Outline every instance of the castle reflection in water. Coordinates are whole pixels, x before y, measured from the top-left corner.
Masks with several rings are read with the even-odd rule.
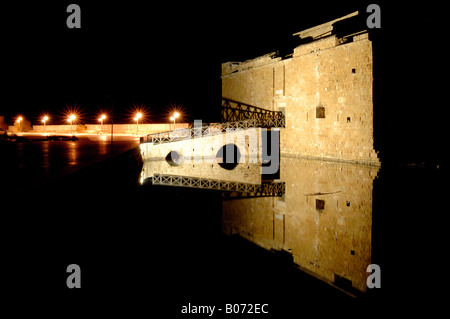
[[[290,157],[280,157],[280,180],[264,181],[261,177],[261,166],[257,164],[239,164],[232,170],[225,170],[215,163],[201,164],[184,161],[178,165],[174,165],[165,160],[148,160],[144,162],[141,178],[142,183],[150,182],[161,185],[217,189],[223,192],[222,213],[222,231],[228,235],[238,235],[270,251],[284,251],[291,255],[296,267],[326,282],[349,291],[366,292],[367,266],[371,264],[372,238],[372,204],[373,182],[378,173],[379,167],[302,159]]]

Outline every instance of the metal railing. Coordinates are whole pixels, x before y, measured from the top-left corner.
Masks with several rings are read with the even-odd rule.
[[[161,174],[156,174],[152,176],[152,185],[159,185],[183,187],[219,190],[230,192],[235,192],[246,197],[282,197],[285,192],[285,183],[283,182],[264,181],[260,184],[254,184],[219,180],[204,178],[184,176]]]
[[[247,120],[252,119],[256,119],[260,123],[260,127],[265,127],[267,128],[276,127],[285,128],[285,118],[284,114],[280,111],[273,111],[254,106],[244,103],[236,101],[226,98],[222,98],[222,122],[233,122]]]
[[[250,119],[248,120],[216,124],[210,124],[210,125],[176,130],[146,135],[148,136],[142,141],[155,144],[173,142],[182,140],[198,138],[215,135],[221,134],[242,129],[243,130],[251,128],[256,128],[265,127],[266,120],[256,119]]]
[[[144,143],[151,143],[155,144],[172,142],[226,133],[226,131],[253,128],[285,128],[285,117],[281,111],[272,111],[239,102],[230,99],[222,98],[222,119],[223,123],[212,124],[189,128],[180,129],[147,135],[148,136],[140,140]]]

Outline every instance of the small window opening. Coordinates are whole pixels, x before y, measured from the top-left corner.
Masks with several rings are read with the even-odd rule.
[[[325,118],[325,107],[321,106],[317,106],[319,107],[316,107],[316,118]]]
[[[317,199],[315,200],[316,210],[324,210],[325,206],[325,201],[323,200]]]

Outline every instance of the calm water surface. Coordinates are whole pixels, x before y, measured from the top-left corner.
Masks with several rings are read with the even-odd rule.
[[[382,166],[375,167],[281,157],[279,179],[270,181],[262,179],[259,168],[243,163],[228,171],[216,163],[200,164],[185,160],[179,166],[164,160],[145,161],[141,168],[135,156],[120,157],[99,166],[89,165],[138,146],[135,138],[117,139],[112,148],[108,140],[93,135],[76,141],[11,143],[0,145],[2,199],[1,204],[3,255],[2,273],[7,274],[4,285],[18,293],[28,292],[41,307],[44,300],[53,300],[70,309],[75,301],[80,309],[95,309],[112,313],[117,309],[150,313],[155,309],[164,310],[168,318],[180,318],[182,305],[192,304],[225,307],[226,303],[268,303],[273,318],[301,317],[310,314],[345,314],[351,317],[364,317],[387,308],[412,314],[416,309],[431,311],[443,303],[440,287],[445,283],[446,236],[441,173],[438,169]],[[83,287],[78,295],[67,290],[65,267],[74,262],[80,264],[83,272]],[[381,289],[369,289],[366,284],[370,263],[381,267]],[[268,195],[255,187],[264,183],[269,186],[284,184],[283,193]],[[31,287],[28,276],[30,268],[37,274]],[[48,181],[57,181],[47,190]]]
[[[0,144],[0,176],[2,176],[2,183],[0,187],[2,191],[21,191],[40,186],[47,182],[55,179],[107,158],[124,152],[138,145],[139,141],[138,137],[128,136],[115,136],[112,145],[109,136],[87,135],[78,135],[78,141],[41,141],[42,136],[24,135],[28,140],[24,142],[10,142]]]

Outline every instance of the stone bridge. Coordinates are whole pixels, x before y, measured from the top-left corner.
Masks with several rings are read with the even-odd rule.
[[[149,135],[141,141],[140,147],[144,165],[142,176],[142,182],[147,181],[151,178],[153,184],[161,184],[173,186],[184,186],[189,185],[201,188],[211,188],[236,192],[242,194],[252,194],[256,196],[281,196],[285,188],[270,182],[263,182],[261,177],[277,173],[279,169],[279,134],[278,130],[267,131],[267,127],[272,129],[284,125],[284,116],[279,112],[271,112],[251,106],[224,99],[226,118],[238,121],[204,125],[200,121],[196,121],[193,128],[182,129]],[[230,111],[235,106],[238,110]],[[231,181],[239,184],[230,184]]]

